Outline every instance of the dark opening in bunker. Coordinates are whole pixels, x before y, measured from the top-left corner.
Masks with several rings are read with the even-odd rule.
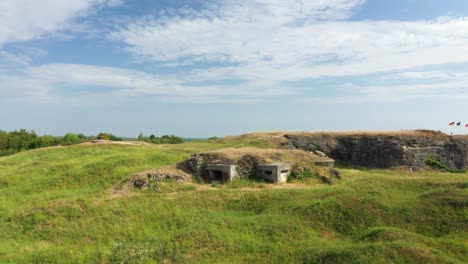
[[[222,171],[217,170],[213,170],[211,171],[212,173],[212,180],[218,181],[222,181]]]
[[[271,175],[274,173],[270,170],[266,170],[264,171],[265,175]]]

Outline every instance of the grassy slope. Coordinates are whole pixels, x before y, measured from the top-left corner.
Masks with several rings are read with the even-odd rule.
[[[441,174],[433,172],[421,172],[411,175],[401,170],[371,170],[342,168],[345,179],[334,186],[321,185],[312,180],[307,189],[227,189],[196,191],[186,186],[176,194],[156,193],[148,191],[129,197],[109,199],[107,190],[133,173],[157,166],[172,164],[187,157],[191,153],[231,146],[261,146],[264,142],[245,140],[244,141],[155,146],[78,146],[32,151],[0,159],[0,263],[45,263],[88,262],[95,263],[173,263],[199,262],[204,263],[244,263],[248,262],[269,263],[299,262],[304,263],[464,263],[468,262],[467,219],[468,175]]]

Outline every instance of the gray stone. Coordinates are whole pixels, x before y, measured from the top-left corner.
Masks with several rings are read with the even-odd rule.
[[[327,155],[323,152],[319,150],[315,150],[314,152],[317,156],[322,157],[327,157]]]
[[[330,172],[332,177],[340,180],[342,179],[342,173],[339,171],[335,169],[331,169],[331,171]]]
[[[327,176],[321,175],[320,174],[320,179],[322,182],[330,185],[334,183],[332,182],[334,182],[332,178]]]
[[[148,173],[147,176],[151,180],[160,182],[166,180],[170,180],[178,182],[184,182],[189,180],[186,176],[179,174],[173,174],[155,173]]]
[[[142,179],[136,179],[133,184],[136,188],[140,189],[140,190],[148,187],[148,180]]]
[[[463,169],[468,167],[468,137],[460,136],[449,136],[440,132],[432,131],[415,131],[408,133],[396,133],[393,135],[389,133],[375,134],[315,134],[298,134],[284,135],[288,142],[282,144],[282,147],[289,149],[294,148],[316,153],[319,151],[336,160],[340,161],[349,162],[355,165],[379,168],[387,168],[399,166],[411,166],[415,170],[419,169],[424,167],[429,156],[431,156],[451,168],[458,169]]]

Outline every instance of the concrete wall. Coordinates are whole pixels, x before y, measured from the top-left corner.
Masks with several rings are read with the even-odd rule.
[[[282,183],[286,182],[289,175],[291,174],[292,166],[288,164],[261,164],[257,166],[257,176],[260,178],[270,182],[277,183]]]
[[[205,171],[208,171],[209,175],[210,178],[213,179],[215,178],[215,171],[219,171],[224,174],[227,174],[228,181],[230,181],[238,177],[236,167],[236,165],[215,164],[207,164],[205,168]]]

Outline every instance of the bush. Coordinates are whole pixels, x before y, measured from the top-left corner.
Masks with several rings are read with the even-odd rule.
[[[138,135],[138,140],[141,141],[142,141],[155,144],[180,144],[184,142],[184,139],[180,137],[173,135],[164,135],[161,137],[157,137],[154,135],[149,136],[151,137],[145,137],[141,132],[139,136]]]
[[[465,173],[465,171],[451,168],[439,161],[435,159],[431,156],[429,156],[426,162],[426,164],[435,169],[440,170],[444,170],[451,173]]]
[[[89,139],[85,135],[81,134],[76,134],[68,133],[63,137],[56,137],[49,135],[45,135],[40,137],[33,131],[27,131],[26,129],[22,129],[16,131],[8,132],[0,130],[0,156],[4,156],[13,154],[25,150],[41,148],[54,146],[61,145],[69,145],[78,144],[84,142]]]
[[[110,133],[104,133],[102,132],[97,135],[97,139],[104,140],[118,141],[122,141],[122,138],[116,136]]]
[[[69,133],[67,133],[64,137],[63,141],[65,145],[70,145],[77,144],[81,143],[81,140],[77,134]]]
[[[319,176],[319,174],[315,172],[312,172],[308,170],[306,170],[300,173],[292,172],[288,178],[288,182],[297,181],[301,181],[303,182],[307,180],[308,179],[314,178],[318,178]]]

